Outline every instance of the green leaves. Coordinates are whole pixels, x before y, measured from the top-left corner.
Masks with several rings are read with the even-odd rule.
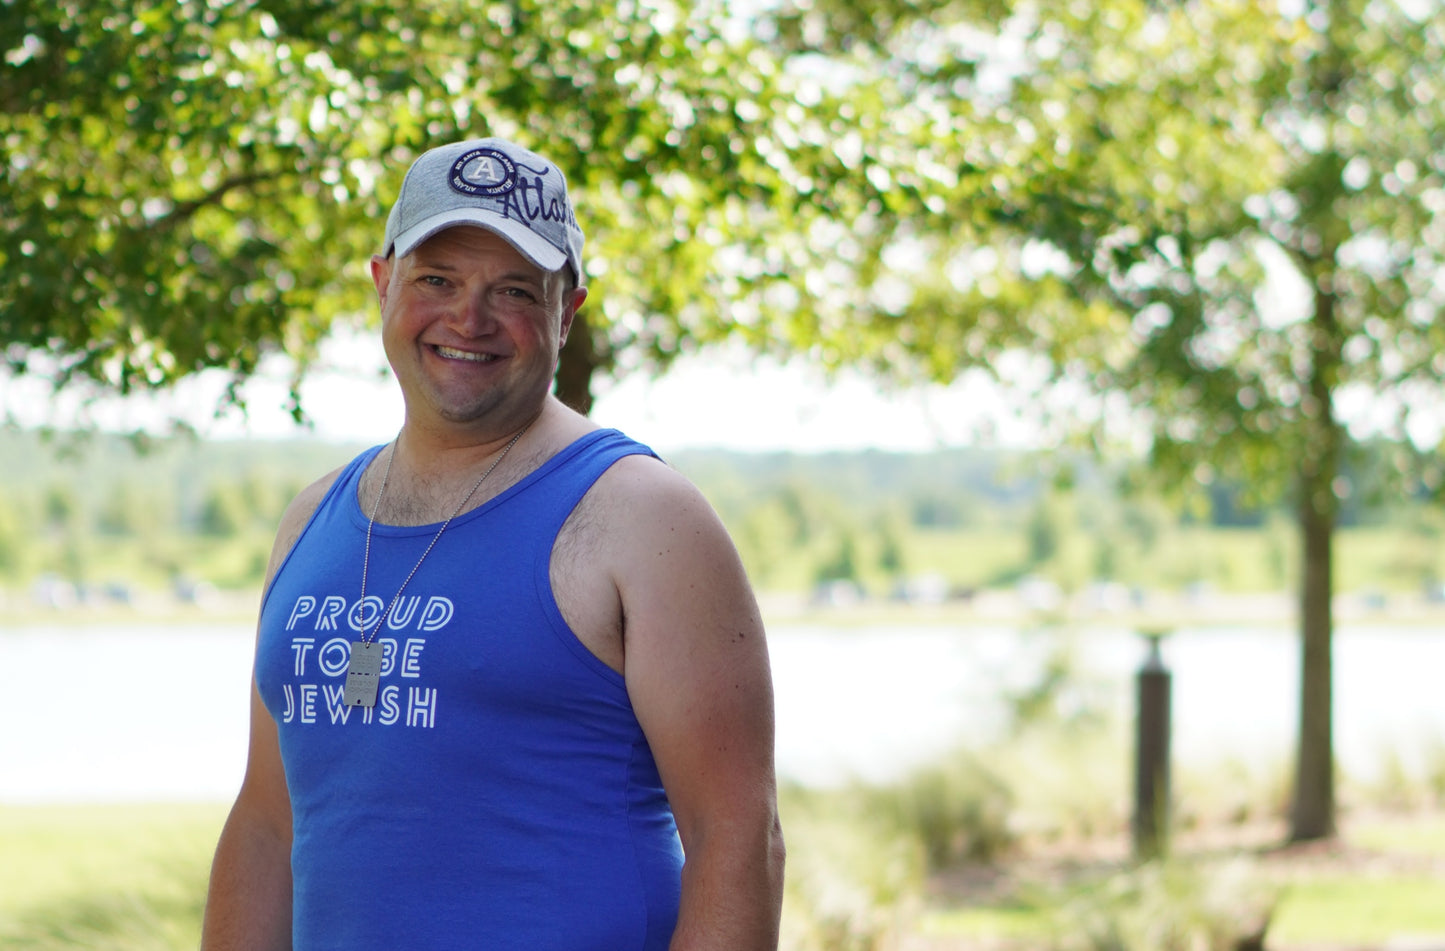
[[[582,387],[591,372],[663,365],[680,353],[734,336],[761,350],[805,354],[828,365],[866,364],[893,375],[947,380],[1021,349],[1042,355],[1059,378],[1087,379],[1153,415],[1156,449],[1186,473],[1212,454],[1243,461],[1290,445],[1289,428],[1307,416],[1307,377],[1316,363],[1331,385],[1427,393],[1443,373],[1439,281],[1445,187],[1442,23],[1383,4],[1286,12],[1265,4],[1218,0],[1179,6],[1133,0],[1007,5],[981,0],[816,0],[745,14],[726,5],[600,0],[570,4],[428,0],[401,10],[375,0],[0,4],[0,138],[6,159],[0,199],[0,336],[8,365],[125,389],[157,387],[213,366],[243,380],[266,354],[283,350],[304,366],[333,319],[370,313],[365,265],[405,165],[428,146],[463,135],[508,134],[549,153],[569,174],[588,233],[589,345],[568,353]],[[1330,328],[1310,330],[1320,294],[1334,302]]]
[[[1427,398],[1442,397],[1438,279],[1445,239],[1436,219],[1445,208],[1444,91],[1445,23],[1439,12],[1377,3],[1307,4],[1302,10],[1226,0],[1172,6],[1121,0],[1084,4],[1041,2],[996,11],[981,3],[873,0],[867,6],[812,0],[776,14],[780,41],[830,59],[887,111],[869,150],[889,159],[895,187],[852,219],[870,237],[847,277],[856,304],[849,332],[831,333],[820,319],[813,348],[826,358],[946,380],[1024,349],[1047,359],[1056,380],[1086,380],[1095,393],[1123,395],[1152,436],[1153,463],[1165,479],[1191,478],[1203,465],[1277,495],[1288,484],[1301,452],[1323,452],[1319,426],[1350,424],[1367,436],[1361,405],[1400,406],[1384,435],[1401,438]],[[953,69],[938,68],[942,50],[954,57]]]
[[[217,9],[198,3],[101,3],[66,8],[19,4],[3,7],[4,32],[33,54],[7,71],[5,109],[0,119],[8,159],[0,213],[7,226],[0,283],[0,335],[11,367],[32,365],[32,354],[44,353],[58,382],[85,376],[121,391],[163,386],[200,369],[218,366],[244,378],[268,350],[291,347],[303,360],[316,343],[316,323],[338,310],[335,275],[316,268],[302,240],[326,241],[345,254],[360,249],[331,223],[350,198],[343,170],[318,140],[301,136],[301,105],[324,78],[315,60],[293,59],[258,13],[233,5]]]
[[[805,279],[821,256],[806,239],[819,220],[878,201],[864,170],[843,165],[830,143],[849,126],[843,102],[793,74],[725,7],[604,0],[582,4],[425,2],[400,10],[378,2],[99,2],[80,5],[0,4],[0,35],[16,38],[0,66],[0,136],[6,159],[0,202],[0,336],[10,368],[51,373],[59,383],[84,377],[120,391],[169,385],[187,374],[218,367],[243,380],[267,353],[285,351],[304,367],[332,319],[369,310],[365,265],[407,163],[433,144],[463,136],[501,133],[543,149],[567,171],[588,227],[593,365],[667,361],[683,349],[745,328],[759,345],[770,341],[769,320],[806,304],[813,293]]]

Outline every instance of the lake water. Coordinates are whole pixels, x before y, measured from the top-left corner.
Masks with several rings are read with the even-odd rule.
[[[0,802],[96,800],[226,800],[233,796],[244,764],[252,630],[247,626],[206,627],[27,628],[0,633]],[[896,630],[776,626],[769,632],[777,700],[779,770],[783,776],[821,786],[850,778],[887,779],[956,745],[990,741],[1004,723],[1003,695],[1028,688],[1059,640],[1000,627],[905,627]],[[1204,766],[1230,758],[1261,765],[1292,756],[1298,691],[1297,638],[1276,628],[1180,630],[1164,643],[1164,658],[1173,674],[1174,762]],[[1368,777],[1391,753],[1410,765],[1445,748],[1445,631],[1406,627],[1344,628],[1335,635],[1336,754],[1349,774]],[[1085,683],[1124,723],[1133,707],[1133,677],[1145,653],[1140,638],[1124,631],[1097,630],[1080,633],[1069,644]]]

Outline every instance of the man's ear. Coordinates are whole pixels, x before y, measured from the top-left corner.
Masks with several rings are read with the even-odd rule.
[[[384,310],[388,291],[393,263],[392,259],[378,254],[371,257],[370,264],[370,269],[380,306]]]
[[[586,286],[580,286],[565,294],[563,302],[559,345],[565,345],[575,316],[582,306],[587,296],[587,290]]]

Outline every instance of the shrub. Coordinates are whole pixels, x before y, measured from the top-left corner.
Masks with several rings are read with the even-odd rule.
[[[856,790],[805,790],[791,786],[780,792],[780,806],[788,847],[781,943],[781,951],[879,951],[901,938],[916,911],[924,882],[924,861],[916,841],[899,835],[870,810],[869,797]]]
[[[972,754],[958,752],[937,764],[919,768],[895,786],[869,790],[875,814],[887,820],[895,833],[913,840],[922,848],[930,872],[964,860],[990,862],[1000,859],[1014,843],[1009,821],[1016,801],[1010,785]]]
[[[1050,951],[1251,951],[1264,948],[1264,936],[1279,896],[1277,888],[1264,883],[1258,874],[1241,859],[1213,864],[1154,861],[1137,865],[1058,897]]]

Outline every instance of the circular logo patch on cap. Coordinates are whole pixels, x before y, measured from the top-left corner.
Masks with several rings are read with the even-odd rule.
[[[516,183],[516,167],[513,161],[501,151],[483,147],[465,152],[453,165],[447,180],[455,191],[474,196],[493,197],[505,194],[513,189]]]

